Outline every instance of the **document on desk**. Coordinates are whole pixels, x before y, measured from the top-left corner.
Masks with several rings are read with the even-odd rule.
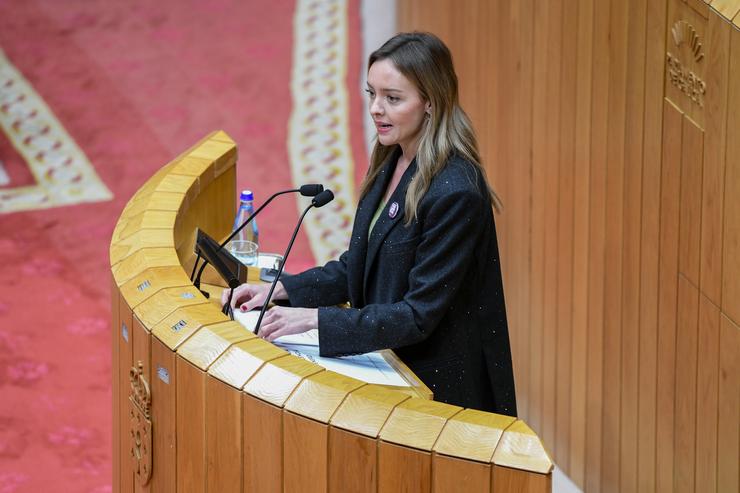
[[[300,334],[284,336],[275,340],[274,344],[284,349],[290,353],[319,365],[328,370],[369,383],[376,384],[408,387],[410,386],[388,362],[380,352],[375,352],[335,358],[319,356],[319,345],[318,330],[314,329]],[[259,316],[259,311],[243,312],[235,309],[234,318],[252,332]]]

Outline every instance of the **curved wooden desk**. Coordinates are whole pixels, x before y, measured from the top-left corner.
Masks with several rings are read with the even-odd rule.
[[[110,250],[112,278],[114,491],[172,491],[341,492],[382,491],[459,492],[550,491],[552,464],[538,438],[522,420],[439,403],[338,375],[294,356],[252,335],[237,323],[229,320],[189,282],[196,225],[216,238],[227,235],[234,206],[236,145],[224,132],[215,132],[157,172],[128,202],[114,230]]]

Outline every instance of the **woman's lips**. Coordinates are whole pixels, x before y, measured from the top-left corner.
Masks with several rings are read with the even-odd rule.
[[[376,122],[376,128],[378,133],[380,134],[384,134],[388,133],[391,129],[392,125],[384,123],[378,122]]]

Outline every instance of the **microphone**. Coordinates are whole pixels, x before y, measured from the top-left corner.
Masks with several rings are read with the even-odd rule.
[[[291,249],[300,227],[305,216],[310,209],[314,207],[322,207],[334,199],[332,191],[327,189],[319,193],[313,198],[311,203],[303,212],[299,219],[283,257],[283,261],[280,265],[278,271],[272,283],[266,299],[262,306],[258,320],[254,330],[254,334],[259,334],[259,329],[261,325],[264,314],[268,306],[277,283],[279,280]],[[230,305],[230,300],[228,304]]]
[[[228,243],[245,227],[277,196],[289,193],[300,193],[302,196],[315,197],[321,194],[324,189],[323,185],[319,184],[307,184],[295,189],[284,190],[275,193],[265,202],[248,218],[227,237],[218,247],[217,251],[219,251]],[[198,264],[202,256],[200,252],[196,251],[196,258],[190,278],[196,288],[200,289],[200,283],[202,274],[209,261],[205,260],[194,278]]]

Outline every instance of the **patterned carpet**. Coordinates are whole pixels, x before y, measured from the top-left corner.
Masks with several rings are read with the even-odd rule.
[[[346,244],[357,184],[367,167],[362,132],[363,104],[358,90],[361,67],[358,2],[333,0],[213,1],[107,2],[103,0],[30,0],[0,2],[0,317],[0,492],[106,492],[111,490],[110,417],[109,238],[125,201],[161,166],[215,128],[226,130],[239,144],[238,186],[255,189],[258,203],[274,191],[305,182],[321,181],[339,193],[332,212],[311,218],[310,232],[299,235],[288,267],[295,271],[331,257]],[[276,201],[259,219],[264,250],[282,251],[297,219],[298,201]]]

